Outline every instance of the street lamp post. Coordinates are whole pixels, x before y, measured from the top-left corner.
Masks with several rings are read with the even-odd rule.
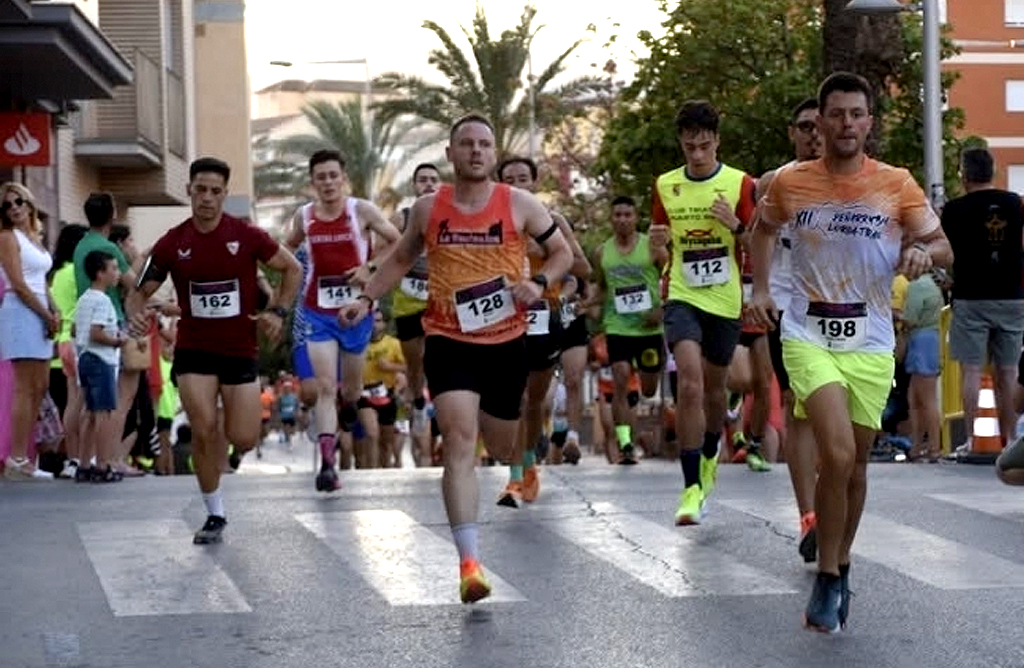
[[[941,43],[938,0],[923,0],[917,5],[904,4],[896,0],[852,0],[845,6],[848,11],[868,15],[893,14],[905,11],[922,11],[923,17],[923,118],[924,164],[926,187],[932,205],[936,208],[942,207],[945,201],[943,158],[941,61]]]
[[[372,82],[367,57],[362,58],[333,60],[312,61],[296,63],[302,65],[349,65],[362,64],[364,68],[364,91],[362,97],[362,110],[367,138],[368,149],[371,155],[374,153],[373,119],[372,100]],[[269,64],[274,66],[291,67],[297,64],[290,61],[282,60],[272,60]],[[370,191],[367,196],[372,200],[373,183],[366,185]]]

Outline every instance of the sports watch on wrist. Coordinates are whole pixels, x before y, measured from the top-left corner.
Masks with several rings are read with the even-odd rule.
[[[279,317],[280,319],[285,320],[288,314],[287,310],[282,306],[276,306],[266,310],[271,313]]]
[[[530,280],[538,285],[543,289],[548,288],[548,283],[547,276],[543,274],[535,274],[537,275],[531,276]]]

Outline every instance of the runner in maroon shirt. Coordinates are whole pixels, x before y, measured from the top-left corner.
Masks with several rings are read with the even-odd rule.
[[[140,278],[139,290],[147,300],[170,275],[182,312],[178,326],[172,375],[179,387],[181,400],[193,432],[193,462],[208,515],[205,525],[194,535],[195,544],[219,542],[226,520],[219,483],[222,463],[226,458],[225,445],[228,440],[241,454],[255,446],[260,434],[260,391],[257,368],[257,325],[270,339],[277,339],[288,311],[281,304],[292,304],[301,281],[301,267],[292,255],[260,228],[223,213],[223,204],[228,192],[229,166],[216,158],[201,158],[190,165],[191,218],[168,231],[156,244]],[[281,288],[266,310],[257,314],[259,291],[257,283],[258,262],[283,273]],[[218,437],[217,415],[218,393],[223,401],[227,441]]]

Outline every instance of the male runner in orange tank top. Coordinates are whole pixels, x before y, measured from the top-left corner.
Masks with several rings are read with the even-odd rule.
[[[460,561],[461,601],[471,603],[490,595],[490,587],[479,564],[477,547],[479,491],[474,469],[474,452],[479,431],[490,454],[508,463],[515,450],[521,398],[526,384],[525,336],[526,324],[525,305],[540,300],[544,287],[567,274],[573,262],[568,244],[543,205],[531,194],[491,181],[496,162],[493,127],[485,117],[469,114],[453,124],[446,153],[455,170],[455,182],[415,201],[403,236],[364,289],[359,301],[344,308],[341,317],[355,324],[365,316],[374,301],[393,289],[425,249],[429,272],[428,305],[422,321],[426,335],[424,368],[444,443],[444,469],[442,491]],[[548,258],[537,274],[529,278],[524,271],[527,234],[544,247]]]

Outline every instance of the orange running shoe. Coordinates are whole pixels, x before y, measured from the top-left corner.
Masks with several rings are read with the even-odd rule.
[[[522,500],[528,503],[535,501],[539,494],[540,484],[539,479],[539,475],[536,465],[525,469],[521,488]]]
[[[802,515],[800,519],[800,533],[801,537],[798,547],[798,551],[806,563],[811,563],[816,561],[817,555],[816,514],[812,511]]]
[[[523,499],[523,483],[520,481],[510,481],[504,490],[499,496],[497,505],[512,508],[519,508],[519,502]]]
[[[463,603],[474,603],[489,596],[491,592],[491,587],[484,574],[483,570],[477,561],[470,559],[464,559],[460,565],[460,598]]]

